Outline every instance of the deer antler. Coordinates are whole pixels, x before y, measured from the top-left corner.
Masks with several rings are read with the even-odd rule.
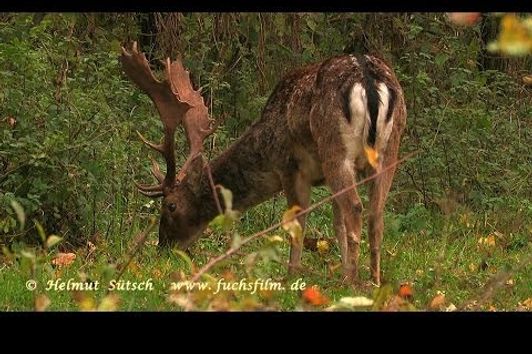
[[[211,122],[209,118],[208,110],[199,91],[193,89],[190,79],[190,75],[179,60],[173,61],[166,59],[165,63],[166,80],[160,81],[156,78],[150,68],[145,54],[138,51],[137,43],[133,42],[130,51],[122,47],[121,60],[124,72],[133,82],[151,98],[157,109],[164,127],[164,139],[162,144],[155,144],[149,141],[137,132],[141,140],[148,146],[162,154],[165,159],[167,167],[166,176],[162,174],[156,161],[152,159],[152,173],[160,184],[150,186],[137,184],[138,190],[147,196],[156,197],[164,195],[165,190],[173,187],[177,181],[182,180],[191,161],[203,151],[203,141],[215,130],[220,122],[216,122],[210,129]],[[187,160],[176,179],[176,167],[174,147],[174,136],[176,128],[179,123],[183,124],[190,149]]]

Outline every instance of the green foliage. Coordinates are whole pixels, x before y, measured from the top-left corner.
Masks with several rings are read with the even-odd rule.
[[[17,15],[0,25],[0,66],[5,69],[0,72],[0,96],[1,100],[0,117],[12,117],[16,123],[1,125],[0,159],[3,163],[0,175],[0,220],[4,237],[15,236],[13,218],[9,206],[13,201],[23,206],[30,219],[39,218],[48,230],[77,238],[95,230],[88,226],[96,222],[98,211],[104,203],[112,203],[112,194],[128,192],[129,188],[116,172],[124,175],[131,161],[129,152],[135,148],[126,144],[133,123],[129,116],[135,106],[135,94],[118,75],[117,47],[106,36],[116,39],[123,37],[124,30],[118,26],[111,33],[83,32],[87,16],[79,15],[50,14],[45,16],[36,26],[29,15]]]
[[[136,139],[136,129],[153,141],[161,137],[161,126],[149,99],[122,76],[118,60],[119,46],[130,40],[140,40],[157,70],[157,59],[180,54],[215,116],[228,116],[209,144],[211,158],[225,148],[258,117],[277,81],[290,69],[342,53],[377,52],[391,62],[403,86],[408,108],[407,128],[402,143],[402,154],[416,150],[421,152],[399,167],[388,204],[383,261],[384,276],[392,284],[405,280],[414,281],[417,293],[412,303],[392,305],[402,309],[424,309],[440,289],[457,305],[469,298],[500,269],[511,266],[529,253],[532,213],[530,133],[532,110],[530,91],[520,80],[530,67],[530,57],[499,59],[489,67],[479,65],[486,54],[482,23],[469,28],[451,27],[442,14],[261,14],[243,13],[207,14],[156,14],[155,26],[142,35],[139,23],[149,14],[52,14],[22,14],[0,15],[0,244],[5,245],[0,277],[9,298],[16,299],[1,308],[116,309],[118,300],[103,293],[73,298],[64,293],[48,294],[52,303],[41,297],[32,298],[19,284],[31,274],[41,283],[53,278],[99,279],[103,282],[115,275],[115,264],[125,252],[133,234],[145,228],[149,216],[156,214],[158,202],[148,201],[135,192],[132,181],[149,179],[147,152]],[[287,206],[283,199],[276,198],[240,216],[230,207],[212,223],[209,237],[194,246],[194,259],[182,252],[160,255],[150,242],[123,274],[126,280],[153,277],[164,290],[139,298],[136,293],[121,293],[121,309],[172,309],[176,308],[221,309],[306,309],[299,292],[247,296],[230,292],[221,297],[170,298],[164,280],[186,279],[203,263],[280,219]],[[330,206],[324,206],[308,218],[307,233],[333,244],[318,255],[306,251],[303,261],[318,274],[304,274],[306,282],[320,285],[334,309],[356,309],[374,300],[374,309],[387,309],[397,287],[391,285],[376,293],[346,289],[338,279],[339,250],[334,246]],[[242,255],[222,263],[210,273],[210,282],[229,275],[251,281],[272,277],[288,282],[284,271],[290,242],[272,234],[241,248]],[[512,308],[530,292],[530,274],[525,270],[515,273],[516,286],[494,301],[497,306]],[[50,261],[60,250],[71,249],[74,244],[79,260],[70,269],[52,269]],[[494,249],[479,249],[478,239],[497,235]],[[178,133],[179,159],[185,158],[184,138]],[[324,189],[315,189],[315,201],[329,193]],[[223,191],[224,205],[230,204],[230,191]]]

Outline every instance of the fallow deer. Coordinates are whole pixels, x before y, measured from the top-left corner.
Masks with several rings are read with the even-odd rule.
[[[308,207],[312,186],[324,184],[334,193],[355,184],[358,177],[383,172],[369,183],[369,211],[368,230],[371,260],[371,274],[374,283],[380,284],[380,252],[383,235],[383,210],[396,167],[383,170],[383,166],[389,166],[397,160],[400,139],[406,123],[406,109],[402,89],[393,71],[383,60],[373,56],[340,55],[289,73],[277,84],[259,118],[229,147],[212,161],[207,162],[202,155],[204,139],[214,131],[208,110],[199,91],[193,89],[188,72],[179,60],[165,62],[166,79],[162,81],[156,79],[145,56],[134,42],[130,49],[123,48],[121,59],[124,73],[154,101],[164,127],[164,138],[161,144],[151,143],[139,134],[145,143],[163,155],[167,167],[164,176],[156,162],[152,158],[152,172],[160,184],[154,186],[136,185],[143,194],[153,197],[163,197],[160,217],[159,245],[176,245],[185,250],[201,236],[208,224],[218,213],[216,203],[207,169],[211,171],[214,182],[232,191],[234,209],[243,211],[271,198],[283,190],[290,206]],[[334,228],[341,252],[344,276],[351,281],[356,280],[362,225],[362,204],[356,189],[351,189],[333,200]],[[180,171],[176,170],[174,135],[178,123],[183,126],[189,146],[189,156]],[[293,271],[301,266],[302,243],[294,242],[291,246],[288,270]],[[376,161],[370,161],[365,151],[370,146],[376,154]],[[304,226],[305,216],[300,216],[298,221]]]

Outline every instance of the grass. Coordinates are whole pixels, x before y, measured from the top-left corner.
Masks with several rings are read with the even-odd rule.
[[[406,214],[387,212],[385,236],[382,253],[383,279],[392,293],[396,293],[401,283],[409,283],[414,293],[410,301],[415,309],[426,310],[434,297],[441,291],[445,294],[445,306],[453,304],[460,308],[469,301],[481,299],[484,292],[483,288],[498,274],[508,274],[504,281],[487,301],[462,309],[483,310],[505,310],[528,309],[523,303],[532,296],[532,279],[529,265],[524,265],[530,258],[530,207],[527,203],[509,213],[496,212],[474,213],[461,207],[448,215],[416,205],[412,206]],[[9,311],[34,310],[37,294],[44,294],[49,300],[48,310],[65,311],[96,308],[106,296],[105,284],[117,274],[117,267],[125,263],[134,244],[134,237],[143,227],[146,214],[120,215],[115,211],[116,220],[123,220],[123,225],[115,225],[107,237],[101,236],[93,241],[93,250],[84,247],[72,250],[77,256],[73,263],[64,267],[53,266],[52,261],[59,250],[30,249],[26,246],[13,247],[14,255],[6,258],[0,271],[0,310]],[[340,255],[331,226],[331,207],[326,205],[312,213],[308,219],[307,236],[327,241],[330,250],[323,252],[305,251],[303,257],[304,270],[298,275],[287,275],[285,264],[288,258],[289,248],[286,234],[281,229],[243,247],[238,254],[218,265],[208,274],[214,290],[220,277],[233,282],[271,279],[287,286],[297,281],[305,283],[307,288],[315,284],[332,303],[346,296],[375,297],[375,288],[368,286],[348,286],[341,282]],[[150,233],[148,240],[126,269],[121,280],[135,282],[152,279],[154,291],[124,291],[114,292],[112,309],[124,311],[162,311],[183,309],[184,296],[178,296],[169,301],[172,283],[187,278],[210,258],[224,252],[231,243],[231,235],[212,231],[193,246],[192,265],[176,251],[160,252],[155,245],[156,230]],[[259,291],[253,295],[250,291],[228,291],[215,295],[210,291],[195,291],[190,298],[197,310],[238,310],[269,309],[285,311],[307,309],[319,310],[325,306],[310,307],[302,299],[302,291]],[[260,231],[278,220],[286,208],[284,198],[276,198],[243,214],[235,231],[244,236]],[[60,278],[81,281],[100,281],[99,291],[85,292],[46,290],[46,284]],[[366,235],[363,235],[360,278],[364,282],[369,280],[369,256]],[[37,288],[34,292],[26,290],[26,280],[34,278],[37,282]],[[274,243],[268,238],[275,234],[283,236],[284,242]],[[32,261],[24,251],[36,254],[36,265],[32,268]],[[323,190],[317,190],[314,200],[319,200],[327,193]]]

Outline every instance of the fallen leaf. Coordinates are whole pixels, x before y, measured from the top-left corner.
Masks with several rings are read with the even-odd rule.
[[[194,304],[192,300],[189,296],[183,294],[175,293],[176,292],[172,293],[167,297],[167,301],[172,304],[174,304],[186,310],[190,310],[194,308]]]
[[[45,311],[51,303],[50,299],[45,295],[43,294],[39,294],[35,299],[35,310],[39,312]]]
[[[532,310],[532,298],[528,298],[522,302],[522,305],[528,309],[528,310]]]
[[[447,16],[450,21],[454,24],[461,26],[472,26],[478,22],[481,16],[481,12],[449,12],[451,13],[447,13]]]
[[[477,267],[474,263],[470,263],[468,267],[470,272],[475,272],[477,271]]]
[[[324,254],[328,252],[329,250],[329,245],[327,241],[325,240],[321,240],[317,242],[317,249],[320,254]]]
[[[160,279],[162,276],[162,272],[158,269],[154,269],[152,272],[153,277],[157,279]]]
[[[285,241],[281,236],[277,235],[273,235],[273,236],[268,237],[268,240],[273,243],[283,243]]]
[[[434,297],[430,303],[429,308],[434,310],[438,310],[442,308],[445,304],[446,300],[445,298],[445,294],[441,292],[437,292],[439,293]]]
[[[523,83],[527,86],[532,86],[532,75],[530,74],[528,75],[526,75],[522,77],[522,79]]]
[[[399,296],[396,295],[390,298],[386,303],[383,309],[385,311],[391,311],[395,312],[396,311],[400,311],[405,304],[405,300]]]
[[[117,293],[112,293],[104,297],[98,306],[97,310],[100,311],[116,311],[118,308],[119,303],[120,299]]]
[[[457,310],[457,307],[453,304],[451,303],[447,308],[446,306],[445,311],[448,312],[453,312]]]
[[[495,247],[496,243],[495,235],[492,234],[486,237],[480,237],[478,241],[478,243],[480,246],[489,247]]]
[[[345,305],[351,307],[361,307],[372,306],[374,302],[373,300],[366,297],[360,296],[356,297],[342,297],[339,301],[340,304]]]
[[[412,298],[413,294],[412,284],[408,282],[406,282],[401,284],[400,285],[399,290],[399,294],[398,294],[401,298],[410,300]]]
[[[64,267],[68,266],[73,263],[76,258],[76,254],[72,253],[58,253],[57,256],[52,259],[51,263],[59,267]]]
[[[314,306],[319,306],[327,304],[329,301],[327,297],[322,294],[316,286],[312,286],[312,287],[307,288],[303,291],[303,295],[302,296],[305,301],[306,302]]]
[[[78,305],[78,306],[81,311],[94,311],[96,308],[96,304],[94,300],[91,296],[89,296],[87,292],[83,291],[75,291],[71,294]]]

